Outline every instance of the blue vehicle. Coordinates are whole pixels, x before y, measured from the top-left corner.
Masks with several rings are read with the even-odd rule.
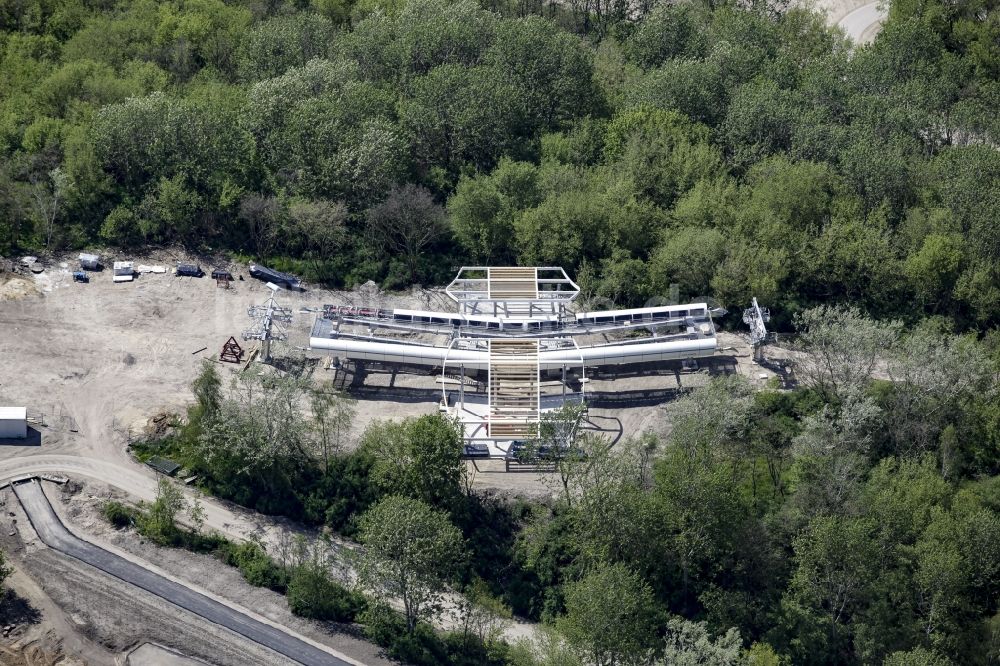
[[[73,278],[75,282],[89,283],[89,277],[86,272],[80,271],[74,271],[73,274]]]

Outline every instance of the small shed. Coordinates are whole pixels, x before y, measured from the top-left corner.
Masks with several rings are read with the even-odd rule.
[[[81,253],[79,256],[80,265],[81,269],[86,270],[96,271],[100,269],[100,258],[98,254]]]
[[[146,464],[158,472],[172,477],[181,467],[181,465],[171,460],[157,456],[153,456],[148,460]]]
[[[0,439],[23,439],[27,437],[27,416],[25,407],[0,407]]]

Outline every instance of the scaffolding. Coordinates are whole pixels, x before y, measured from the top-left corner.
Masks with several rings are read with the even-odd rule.
[[[566,307],[579,295],[579,287],[572,281],[561,267],[507,267],[463,266],[456,277],[446,289],[447,295],[458,304],[460,313],[525,318],[543,315],[564,315]]]

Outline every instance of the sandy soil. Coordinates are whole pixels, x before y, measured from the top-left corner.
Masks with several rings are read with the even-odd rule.
[[[262,282],[250,279],[234,282],[231,290],[218,289],[210,278],[179,278],[171,275],[145,274],[130,283],[114,284],[109,271],[91,274],[90,284],[74,283],[69,269],[50,268],[38,276],[0,275],[0,290],[8,283],[34,279],[37,293],[4,300],[0,296],[0,404],[27,405],[29,414],[48,425],[40,429],[45,453],[70,453],[127,463],[122,445],[129,435],[140,432],[151,415],[164,411],[181,412],[190,399],[189,385],[204,359],[215,359],[225,340],[248,327],[247,306],[264,302],[269,293]],[[314,314],[297,314],[301,307],[317,307],[325,303],[358,301],[360,294],[312,290],[280,293],[278,302],[296,312],[285,350],[306,348]],[[381,297],[389,308],[399,302],[414,306],[424,300],[419,290],[410,295]],[[427,405],[400,405],[390,413],[401,415],[428,412]],[[168,264],[173,255],[155,255],[147,257],[130,257],[137,262]],[[31,447],[6,446],[0,456],[32,454]],[[224,376],[231,374],[236,366],[218,364]],[[246,266],[231,266],[233,273],[247,275]],[[359,421],[366,420],[367,410],[359,413]]]
[[[144,643],[133,650],[126,657],[125,666],[203,666],[206,662],[185,656],[169,648],[152,643]]]
[[[828,25],[838,27],[859,46],[872,42],[888,17],[888,3],[879,0],[875,1],[865,0],[796,0],[792,3],[815,10],[824,14]]]
[[[68,615],[19,567],[15,566],[14,572],[6,582],[7,591],[0,614],[4,625],[14,627],[5,637],[0,639],[0,662],[8,666],[77,666],[112,663],[115,657],[114,653],[82,635],[80,625]]]

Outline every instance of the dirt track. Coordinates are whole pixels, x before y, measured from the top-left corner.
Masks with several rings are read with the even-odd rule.
[[[817,11],[825,13],[828,25],[840,27],[856,44],[864,45],[871,42],[875,37],[888,17],[888,3],[881,0],[874,1],[866,0],[798,0],[800,4],[811,7]]]

